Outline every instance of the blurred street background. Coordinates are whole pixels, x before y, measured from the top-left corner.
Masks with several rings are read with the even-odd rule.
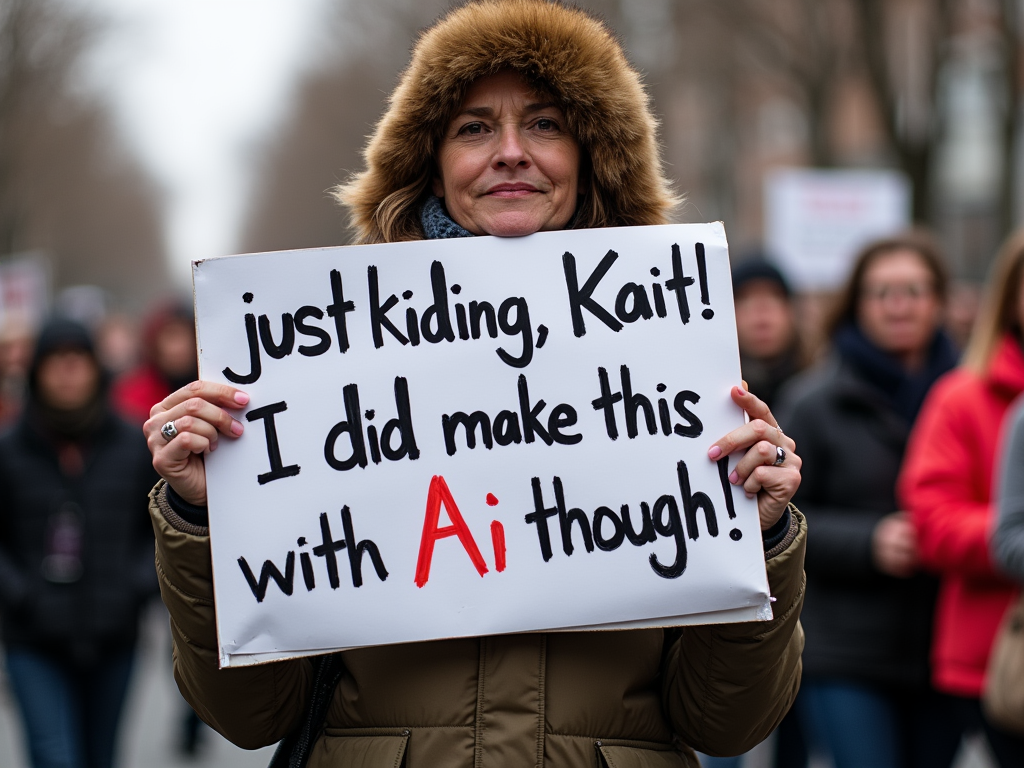
[[[361,165],[359,151],[406,59],[414,35],[446,6],[437,0],[228,0],[163,3],[152,0],[5,0],[0,5],[0,269],[5,297],[0,327],[28,321],[62,301],[87,314],[133,319],[156,299],[188,290],[190,261],[230,253],[344,244],[348,236],[342,215],[325,191]],[[679,216],[684,221],[724,220],[735,257],[769,241],[784,249],[786,170],[799,167],[890,172],[889,228],[917,220],[939,232],[959,282],[954,309],[970,321],[973,286],[982,280],[997,244],[1020,217],[1020,4],[1015,0],[789,0],[768,4],[750,0],[588,0],[582,4],[606,17],[646,76],[662,126],[665,160],[687,202]],[[842,276],[840,257],[830,279],[793,275],[806,294],[835,288]],[[824,197],[817,205],[852,208],[858,200]]]
[[[186,768],[190,766],[215,768],[265,768],[273,754],[273,747],[250,751],[237,748],[204,725],[195,753],[182,752],[181,738],[185,704],[178,693],[171,674],[170,661],[170,639],[167,630],[167,617],[161,606],[154,606],[146,617],[143,636],[138,651],[137,666],[130,689],[121,730],[118,766],[143,768]],[[0,691],[0,768],[23,768],[28,765],[15,704],[5,687]]]

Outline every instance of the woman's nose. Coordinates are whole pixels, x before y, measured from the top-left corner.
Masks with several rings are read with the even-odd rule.
[[[507,127],[500,130],[498,147],[494,157],[494,167],[504,166],[509,167],[529,166],[530,161],[524,138],[518,128]]]

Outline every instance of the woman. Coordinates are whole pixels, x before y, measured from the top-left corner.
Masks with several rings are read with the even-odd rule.
[[[695,766],[692,747],[721,754],[742,752],[764,737],[787,710],[799,681],[803,517],[786,506],[799,480],[800,460],[763,403],[736,386],[732,395],[753,421],[709,446],[709,460],[734,451],[744,452],[733,481],[758,497],[776,619],[766,624],[693,627],[675,630],[510,635],[359,649],[342,653],[345,668],[310,766],[428,766],[513,765],[590,766],[598,759],[613,764]],[[584,12],[545,0],[482,0],[455,9],[423,34],[366,151],[367,169],[337,191],[363,243],[481,235],[515,236],[563,228],[662,223],[674,201],[661,171],[651,112],[638,76],[607,29]],[[259,667],[217,671],[202,455],[222,439],[241,435],[243,425],[230,412],[247,404],[248,396],[229,386],[199,381],[163,400],[145,426],[156,467],[166,480],[151,495],[163,592],[172,616],[177,677],[184,694],[204,719],[234,741],[249,748],[275,742],[295,728],[309,699],[313,662],[294,660]],[[179,433],[168,442],[159,431],[169,421]],[[786,460],[774,466],[781,446]]]
[[[1005,244],[996,259],[986,290],[987,294],[961,367],[938,382],[926,401],[908,445],[907,456],[899,482],[899,496],[911,514],[918,533],[918,556],[922,566],[940,575],[932,655],[934,687],[949,695],[962,728],[983,728],[1000,766],[1024,765],[1024,740],[1002,731],[983,719],[979,699],[995,633],[1014,591],[1013,585],[996,571],[989,552],[989,536],[995,520],[992,492],[1002,422],[1012,401],[1024,391],[1024,350],[1022,344],[1024,313],[1024,233],[1017,233]]]
[[[140,346],[143,362],[114,381],[111,390],[111,400],[124,417],[139,425],[146,420],[153,404],[196,378],[198,373],[194,315],[191,304],[175,301],[159,307],[146,318]]]
[[[113,764],[117,727],[130,676],[139,614],[145,599],[156,593],[151,529],[141,499],[155,478],[145,446],[136,429],[114,416],[107,404],[105,380],[86,329],[71,320],[53,320],[41,331],[29,371],[29,387],[25,413],[0,440],[0,606],[9,679],[22,716],[33,767],[108,768]]]
[[[806,629],[805,676],[797,708],[810,739],[830,754],[835,766],[949,766],[958,745],[958,734],[947,730],[937,716],[937,701],[929,686],[928,655],[935,582],[918,571],[916,536],[908,515],[897,506],[895,484],[910,430],[929,387],[957,362],[952,343],[940,329],[948,277],[935,243],[922,233],[910,233],[868,244],[856,260],[830,324],[831,353],[825,362],[793,382],[781,410],[787,430],[807,457],[796,502],[813,523],[806,563],[808,582],[803,622]]]

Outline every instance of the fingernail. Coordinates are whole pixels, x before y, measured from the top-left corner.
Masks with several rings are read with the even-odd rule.
[[[709,457],[713,460],[718,459],[722,454],[722,450],[720,446],[714,445],[709,449],[708,453]]]
[[[236,391],[234,395],[235,402],[241,405],[244,405],[248,403],[250,399],[246,393],[240,391]]]
[[[738,472],[734,471],[729,475],[729,479],[732,484],[738,484],[739,480]]]
[[[234,435],[239,436],[242,434],[244,429],[242,424],[240,422],[233,420],[231,424],[231,431]]]
[[[756,495],[748,492],[746,493],[745,494],[747,499],[748,499],[752,500],[756,498]]]

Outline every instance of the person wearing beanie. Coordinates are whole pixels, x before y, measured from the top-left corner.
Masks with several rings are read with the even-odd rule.
[[[793,296],[787,281],[779,269],[768,261],[759,256],[739,262],[733,269],[732,280],[742,375],[750,390],[771,408],[775,405],[777,395],[784,384],[804,367],[793,304]]]
[[[145,444],[137,430],[114,415],[107,403],[108,384],[86,327],[74,321],[57,317],[46,324],[39,334],[28,374],[28,396],[22,417],[0,437],[0,618],[9,681],[22,716],[31,765],[106,768],[113,764],[117,726],[131,672],[140,609],[157,588],[152,556],[153,539],[145,509],[145,495],[155,478]]]
[[[442,768],[631,766],[696,767],[694,750],[737,755],[767,736],[788,709],[799,686],[805,528],[802,515],[788,503],[799,482],[800,458],[764,403],[737,385],[731,391],[734,402],[750,414],[751,423],[708,445],[709,461],[734,450],[742,455],[736,481],[758,495],[764,554],[776,618],[766,622],[602,632],[525,633],[351,649],[336,654],[340,678],[336,685],[318,685],[320,659],[290,659],[255,667],[218,670],[203,454],[244,431],[239,412],[248,394],[223,384],[201,380],[163,399],[144,426],[155,466],[164,478],[151,495],[162,594],[171,616],[178,687],[204,720],[239,745],[254,749],[300,732],[311,703],[325,712],[324,725],[298,735],[280,764],[323,768],[393,766]],[[648,93],[611,31],[599,20],[572,5],[551,0],[475,0],[458,5],[420,35],[409,63],[365,149],[366,168],[335,190],[362,244],[487,235],[516,238],[540,231],[663,224],[677,200],[665,178]]]

